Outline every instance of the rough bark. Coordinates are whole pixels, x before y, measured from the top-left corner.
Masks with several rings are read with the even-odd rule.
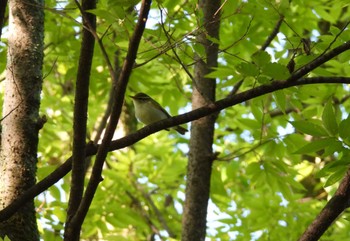
[[[346,174],[344,178],[341,182],[336,192],[319,214],[312,222],[307,228],[298,241],[315,241],[320,239],[320,238],[332,224],[341,214],[345,210],[350,206],[350,168]]]
[[[85,27],[82,32],[82,43],[78,68],[75,92],[74,117],[73,127],[74,133],[73,147],[72,164],[72,174],[71,187],[69,199],[69,203],[67,213],[67,219],[65,227],[64,240],[76,241],[80,240],[80,236],[81,226],[77,227],[72,226],[70,221],[74,216],[80,204],[83,195],[86,164],[85,160],[87,124],[88,100],[89,94],[90,74],[94,50],[95,40],[93,34],[89,31],[96,31],[96,19],[95,15],[85,12],[85,10],[96,9],[96,0],[83,0],[82,2],[81,9],[83,17],[83,23]]]
[[[2,128],[1,141],[0,174],[0,208],[2,209],[11,203],[16,199],[26,190],[35,184],[37,156],[38,134],[40,126],[39,108],[40,104],[40,95],[42,84],[43,40],[43,25],[44,21],[43,4],[41,0],[33,1],[28,5],[26,1],[16,0],[9,0],[9,28],[7,66],[4,96]],[[8,220],[0,223],[0,237],[8,236],[12,241],[21,240],[39,240],[33,199],[25,204]]]
[[[191,128],[190,151],[187,175],[186,196],[184,209],[182,239],[183,241],[204,240],[206,233],[206,219],[210,188],[210,181],[213,158],[213,152],[212,147],[216,115],[212,114],[192,122]],[[196,56],[196,62],[194,72],[194,81],[192,99],[192,109],[196,109],[215,101],[215,89],[216,85],[215,80],[204,77],[210,72],[212,68],[217,66],[218,49],[218,45],[205,38],[208,34],[212,38],[219,39],[219,20],[220,16],[218,12],[220,5],[220,0],[202,0],[198,2],[200,10],[203,11],[203,21],[204,31],[199,35],[197,39],[205,48],[205,56]]]

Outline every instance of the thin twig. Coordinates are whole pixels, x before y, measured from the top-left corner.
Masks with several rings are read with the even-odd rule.
[[[110,73],[110,75],[113,81],[111,82],[115,83],[117,81],[113,78],[115,78],[115,75],[113,67],[109,57],[104,46],[102,42],[102,40],[98,35],[94,28],[91,25],[89,21],[85,21],[83,25],[83,27],[84,25],[89,32],[93,35],[101,50],[104,60],[105,60]],[[83,19],[86,19],[86,14],[83,10],[78,0],[75,0],[75,2],[83,16]]]
[[[338,38],[347,28],[347,27],[350,23],[350,21],[348,21],[341,30],[335,37],[332,41],[327,47],[321,55],[321,56],[327,52],[335,42]]]
[[[269,36],[268,37],[264,44],[262,45],[260,49],[261,51],[265,51],[268,46],[270,45],[273,40],[277,35],[279,32],[280,27],[284,20],[284,16],[282,15],[280,15],[280,17],[273,30]]]
[[[329,60],[350,49],[350,41],[347,42],[343,44],[324,54],[322,54],[316,58],[305,65],[301,67],[292,74],[287,80],[288,81],[293,81],[297,80],[302,77]]]

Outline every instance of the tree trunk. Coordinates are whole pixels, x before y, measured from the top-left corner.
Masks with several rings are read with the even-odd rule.
[[[80,51],[80,55],[76,82],[75,93],[73,130],[74,134],[73,145],[71,187],[67,212],[67,216],[64,235],[64,240],[76,241],[80,241],[81,226],[75,226],[70,222],[76,213],[83,197],[86,165],[85,160],[86,147],[87,119],[89,94],[90,76],[91,69],[94,50],[95,39],[93,35],[90,31],[96,31],[96,17],[92,14],[84,11],[96,8],[96,0],[83,0],[81,5],[83,18],[84,27],[82,31],[82,43]]]
[[[38,132],[40,128],[39,108],[40,104],[40,95],[42,84],[43,42],[43,25],[44,21],[43,4],[42,0],[28,2],[19,0],[9,0],[9,29],[7,67],[5,85],[5,90],[3,108],[3,114],[1,139],[0,178],[0,208],[2,209],[7,206],[31,186],[35,184],[38,138]],[[30,201],[21,208],[11,218],[4,222],[0,223],[0,237],[8,236],[12,241],[21,240],[39,240],[39,236],[35,216],[34,202]]]
[[[190,149],[189,161],[187,175],[186,196],[184,209],[182,239],[183,241],[204,240],[206,233],[206,219],[210,188],[210,181],[212,164],[214,155],[212,149],[214,130],[216,115],[211,115],[192,122],[191,128]],[[202,21],[204,28],[203,33],[200,34],[197,39],[205,48],[205,56],[196,56],[196,63],[194,71],[194,79],[192,99],[192,109],[196,109],[215,101],[215,90],[216,86],[215,79],[206,78],[205,76],[210,72],[212,68],[217,66],[218,49],[218,45],[212,42],[205,37],[208,35],[213,38],[219,39],[219,21],[220,13],[217,12],[220,6],[220,0],[200,0],[199,3],[200,10],[204,12]]]

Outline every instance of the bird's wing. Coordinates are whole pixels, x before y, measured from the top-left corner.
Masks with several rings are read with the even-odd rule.
[[[165,115],[166,113],[166,115],[169,119],[171,116],[158,102],[154,101],[153,103],[157,105],[158,108],[159,106],[159,110],[160,108]]]

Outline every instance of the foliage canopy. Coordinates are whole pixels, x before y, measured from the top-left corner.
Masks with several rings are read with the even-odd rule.
[[[349,166],[350,122],[349,86],[340,84],[320,84],[292,87],[258,97],[221,111],[216,122],[214,149],[218,155],[213,165],[207,235],[208,240],[285,240],[297,240],[334,193]],[[239,92],[276,80],[288,79],[290,74],[316,58],[350,40],[348,1],[303,0],[268,0],[244,1],[222,1],[220,39],[210,39],[220,44],[219,66],[207,75],[217,80],[216,97],[222,99],[229,95],[240,82]],[[152,233],[160,240],[170,240],[170,236],[180,238],[182,210],[184,197],[189,134],[181,137],[174,132],[161,131],[129,147],[109,154],[101,183],[83,226],[82,238],[88,240],[150,240]],[[195,54],[205,60],[204,48],[195,37],[205,30],[195,1],[166,0],[154,1],[129,84],[127,94],[145,92],[162,104],[173,115],[190,111],[190,99],[193,82],[192,77]],[[74,1],[58,1],[46,0],[44,81],[41,111],[49,119],[40,133],[39,157],[37,179],[41,180],[71,155],[74,85],[79,57],[82,27],[80,13]],[[137,17],[139,1],[111,0],[99,0],[97,9],[89,11],[97,16],[97,32],[110,59],[114,59],[119,68],[125,55]],[[36,199],[41,236],[45,240],[60,240],[65,220],[70,186],[69,174]],[[91,75],[88,127],[90,138],[94,139],[108,103],[111,80],[101,49],[96,46]],[[350,76],[349,50],[328,61],[310,72],[307,77],[333,77]],[[350,235],[347,221],[349,213],[345,212],[323,236],[323,240],[343,240]],[[266,48],[264,44],[280,22],[279,32]],[[5,63],[6,45],[0,45],[0,62]],[[132,114],[131,99],[126,97],[126,114]],[[137,122],[133,119],[120,125],[133,126]],[[119,128],[118,136],[125,135],[125,128]]]

